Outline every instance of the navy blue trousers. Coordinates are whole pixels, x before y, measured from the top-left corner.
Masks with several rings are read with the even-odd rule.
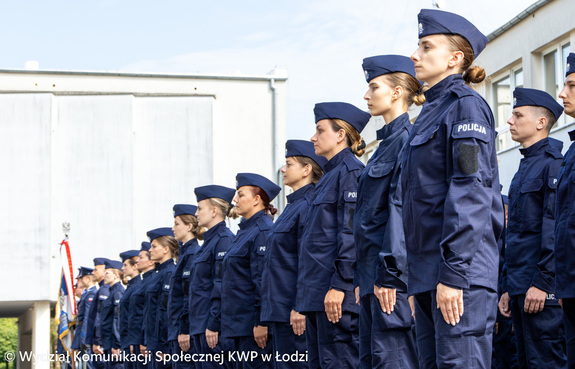
[[[362,297],[360,301],[359,349],[361,368],[365,369],[378,368],[384,369],[399,368],[418,368],[417,354],[413,326],[413,318],[406,293],[396,293],[396,303],[393,313],[389,315],[383,312],[378,299],[374,294],[369,294]]]
[[[204,356],[204,360],[195,362],[197,369],[232,369],[237,367],[230,363],[226,354],[234,349],[234,344],[231,339],[218,336],[218,342],[215,348],[211,349],[208,345],[204,333],[191,336],[194,347],[196,353],[209,355],[218,354],[223,354],[225,358],[222,365],[217,361],[208,360]],[[211,356],[215,358],[219,356]]]
[[[459,323],[454,326],[446,323],[440,310],[437,306],[435,290],[415,295],[415,315],[416,337],[420,368],[491,368],[492,344],[492,335],[496,316],[497,302],[497,293],[487,288],[471,286],[471,288],[463,290],[464,313]]]
[[[520,368],[567,368],[565,341],[563,322],[563,314],[561,308],[556,300],[547,300],[544,309],[540,312],[535,314],[531,314],[524,312],[525,295],[511,296],[511,311],[516,339],[518,360]]]
[[[110,358],[110,359],[105,361],[105,368],[108,369],[124,369],[124,366],[123,361],[117,359],[120,359],[118,358],[111,359],[112,357],[112,353],[111,349],[107,350],[104,350],[104,354],[106,358]]]
[[[503,316],[497,311],[496,328],[494,329],[493,344],[493,348],[492,369],[512,369],[519,368],[517,358],[517,351],[515,335],[514,336],[512,319]]]
[[[341,318],[338,323],[334,324],[328,321],[325,311],[320,312],[312,312],[306,313],[306,328],[305,333],[308,350],[309,369],[314,369],[359,368],[359,343],[358,314],[344,311]]]
[[[568,368],[572,368],[575,369],[575,298],[571,298],[562,300],[563,308],[563,316],[565,328],[566,346],[568,364]]]
[[[171,351],[173,355],[177,354],[179,358],[183,356],[184,360],[172,361],[172,369],[195,369],[195,364],[192,359],[192,355],[194,351],[193,347],[193,341],[190,336],[190,348],[187,352],[182,351],[179,344],[177,339],[172,341],[172,346]],[[185,360],[186,354],[189,355],[189,360]]]
[[[302,354],[306,352],[307,348],[305,335],[298,336],[293,331],[293,327],[288,323],[276,322],[269,325],[272,332],[272,345],[275,359],[278,355],[280,360],[274,360],[274,369],[290,369],[307,368],[308,364],[307,361],[300,361],[300,356],[297,354]]]
[[[242,353],[245,355],[249,355],[256,352],[259,356],[253,360],[249,359],[245,359],[237,361],[235,368],[242,369],[273,369],[273,359],[272,344],[269,339],[265,348],[261,349],[257,344],[253,336],[244,336],[242,337],[235,337],[235,349],[238,353]],[[237,354],[235,357],[240,358]],[[270,359],[265,359],[266,357]]]

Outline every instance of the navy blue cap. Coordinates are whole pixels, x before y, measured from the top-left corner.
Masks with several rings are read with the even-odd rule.
[[[414,63],[409,57],[398,55],[379,55],[366,58],[363,59],[362,68],[363,68],[366,81],[369,82],[376,77],[387,74],[401,72],[408,74],[415,78],[416,78],[415,74]]]
[[[570,53],[567,58],[566,65],[566,78],[569,74],[574,73],[575,73],[575,53]]]
[[[105,269],[117,269],[121,271],[123,266],[123,263],[119,261],[113,260],[106,260],[105,265]]]
[[[236,190],[231,188],[226,187],[217,185],[207,185],[205,186],[201,186],[194,189],[195,194],[197,202],[210,198],[219,198],[231,204],[232,201],[235,195]]]
[[[93,258],[94,266],[101,265],[105,265],[105,262],[110,259],[100,257],[98,258]]]
[[[140,251],[149,251],[151,247],[151,246],[150,242],[145,241],[141,243],[141,247]]]
[[[534,89],[526,88],[521,88],[517,87],[513,92],[514,99],[513,100],[513,108],[517,107],[526,106],[537,106],[546,108],[551,111],[554,116],[556,120],[560,117],[564,109],[551,95],[544,91]]]
[[[281,190],[281,188],[274,183],[268,179],[260,175],[252,173],[238,173],[236,176],[236,188],[238,189],[243,186],[256,186],[262,189],[267,195],[271,201],[278,195]]]
[[[84,266],[78,268],[78,270],[79,272],[76,278],[77,279],[81,278],[82,277],[87,275],[91,275],[94,269],[93,268],[83,267]]]
[[[317,155],[315,152],[314,145],[312,142],[303,140],[288,140],[286,143],[286,152],[285,157],[298,156],[302,156],[307,157],[311,159],[317,163],[321,168],[323,170],[328,161],[325,157]]]
[[[155,239],[161,236],[174,236],[172,229],[173,228],[165,227],[161,227],[163,228],[159,228],[148,231],[147,234],[148,237],[150,242],[151,242]]]
[[[139,256],[139,251],[141,250],[129,250],[119,254],[119,255],[122,260],[122,262],[126,261],[128,259]]]
[[[197,211],[197,206],[193,205],[183,204],[177,204],[173,206],[173,215],[174,217],[185,214],[192,215],[196,216],[195,215]]]
[[[368,113],[363,111],[351,104],[340,102],[325,102],[323,103],[317,103],[314,108],[315,120],[316,123],[323,119],[339,119],[343,120],[354,127],[358,132],[362,131],[369,121],[372,116]]]
[[[418,15],[418,23],[419,38],[436,34],[455,34],[464,37],[470,44],[476,57],[483,51],[489,39],[484,35],[470,22],[462,16],[452,13],[440,10],[432,9],[422,9]]]

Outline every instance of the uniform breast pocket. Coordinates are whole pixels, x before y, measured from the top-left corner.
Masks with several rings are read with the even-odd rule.
[[[273,231],[275,233],[289,233],[293,229],[295,224],[295,220],[291,219],[293,220],[287,220],[277,224],[276,225]]]
[[[334,190],[330,190],[322,193],[319,193],[313,203],[313,206],[317,208],[315,215],[315,219],[313,219],[313,228],[311,232],[314,234],[314,238],[318,237],[323,238],[323,237],[328,238],[332,237],[338,232],[337,209],[338,192]]]
[[[211,253],[204,252],[196,256],[194,268],[194,274],[198,277],[194,279],[193,284],[200,289],[204,289],[211,286],[211,276],[212,272]]]
[[[392,161],[388,161],[376,162],[371,165],[368,172],[369,177],[374,178],[381,178],[386,176],[390,174],[395,166],[396,162],[395,160],[390,160]]]
[[[541,231],[543,199],[543,194],[541,190],[543,186],[543,179],[534,179],[528,182],[523,183],[520,189],[521,195],[520,209],[521,213],[521,232],[533,232],[537,233]]]
[[[414,181],[424,181],[434,180],[438,182],[444,181],[445,173],[445,136],[444,131],[440,129],[440,125],[435,125],[417,133],[409,144],[410,157],[409,161],[412,163],[426,163],[418,166],[418,172],[421,178],[413,178]]]

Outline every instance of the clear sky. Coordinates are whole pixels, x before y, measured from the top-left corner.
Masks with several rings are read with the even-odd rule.
[[[0,47],[0,69],[23,69],[26,61],[37,60],[41,70],[119,71],[126,72],[236,74],[266,74],[276,67],[288,70],[288,138],[309,139],[314,129],[312,108],[317,101],[346,101],[366,109],[362,97],[366,87],[361,68],[362,58],[379,54],[403,54],[409,56],[417,46],[417,14],[421,8],[432,8],[432,0],[291,0],[287,1],[231,0],[198,1],[194,0],[69,0],[17,1],[0,0]],[[441,0],[442,9],[464,15],[486,35],[508,21],[532,4],[535,0]]]

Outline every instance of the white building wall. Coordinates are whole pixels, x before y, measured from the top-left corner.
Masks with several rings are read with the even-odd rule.
[[[539,6],[535,11],[494,39],[489,42],[486,48],[477,59],[475,63],[485,68],[488,77],[486,83],[480,90],[490,104],[496,115],[497,111],[492,83],[516,68],[523,68],[524,87],[545,90],[543,55],[557,44],[570,42],[572,53],[575,49],[575,2],[568,0],[555,0]],[[498,154],[501,182],[503,186],[503,193],[507,194],[509,185],[518,167],[522,156],[519,151],[519,146],[502,149]],[[571,117],[564,117],[553,129],[550,136],[564,142],[563,154],[570,144],[567,132],[575,128]],[[500,134],[509,135],[506,129],[507,125],[503,124],[499,128]],[[564,77],[564,73],[556,77],[560,80],[560,87]],[[555,96],[561,105],[562,100]],[[557,62],[565,63],[565,59]]]
[[[9,304],[11,313],[38,300],[55,301],[60,280],[59,242],[63,239],[62,221],[71,223],[70,243],[74,267],[91,266],[93,257],[119,258],[119,252],[140,247],[148,229],[173,225],[172,206],[176,203],[195,203],[194,187],[214,183],[234,187],[236,173],[246,171],[259,173],[273,179],[279,164],[273,161],[273,96],[269,81],[273,77],[277,93],[278,161],[283,160],[286,114],[286,76],[232,77],[133,75],[99,73],[0,71],[0,170],[6,180],[0,182],[1,227],[0,236],[5,245],[6,266],[0,270],[0,279],[11,282],[0,290],[0,316]]]

